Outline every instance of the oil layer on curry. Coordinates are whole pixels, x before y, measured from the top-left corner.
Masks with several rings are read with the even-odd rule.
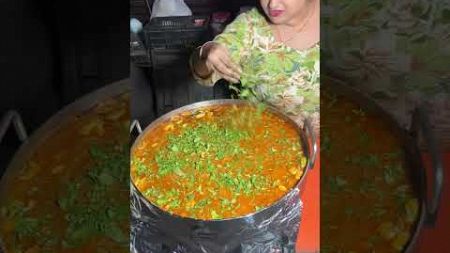
[[[322,166],[321,181],[321,240],[322,244],[321,251],[326,253],[343,252],[380,252],[384,253],[401,252],[410,239],[418,216],[419,205],[405,165],[405,159],[401,142],[386,123],[378,117],[362,110],[358,105],[344,97],[336,95],[331,90],[321,89],[321,162]]]
[[[271,205],[293,188],[301,177],[305,168],[307,160],[303,153],[299,135],[295,126],[261,106],[239,105],[215,105],[181,113],[158,125],[139,139],[131,151],[131,179],[140,192],[152,203],[167,212],[180,216],[205,220],[234,218],[249,214]]]
[[[40,144],[18,173],[13,172],[7,181],[3,180],[4,187],[0,199],[0,237],[4,243],[5,253],[35,253],[48,252],[75,253],[114,252],[129,252],[129,152],[128,135],[129,117],[128,113],[129,95],[126,93],[120,96],[103,101],[89,110],[65,119],[59,126],[58,130]]]

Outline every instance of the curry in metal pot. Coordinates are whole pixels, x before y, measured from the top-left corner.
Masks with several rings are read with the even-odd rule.
[[[131,178],[137,188],[152,203],[167,212],[180,216],[206,220],[213,219],[223,219],[243,216],[272,205],[294,187],[303,174],[307,160],[303,153],[299,135],[295,126],[261,106],[239,105],[215,105],[178,114],[167,121],[157,126],[139,138],[132,149]]]
[[[322,244],[321,251],[325,253],[350,252],[378,252],[387,253],[402,252],[412,235],[418,215],[419,205],[404,162],[405,160],[401,141],[391,130],[387,123],[378,117],[363,110],[355,103],[342,96],[337,96],[329,90],[321,89],[321,157],[322,161],[321,186],[321,240]]]
[[[37,253],[46,252],[77,253],[112,252],[129,252],[129,148],[128,139],[129,115],[128,111],[129,94],[123,95],[103,101],[93,108],[59,122],[58,129],[48,138],[42,141],[18,173],[12,172],[8,178],[2,178],[3,190],[0,200],[0,236],[4,245],[5,253]]]

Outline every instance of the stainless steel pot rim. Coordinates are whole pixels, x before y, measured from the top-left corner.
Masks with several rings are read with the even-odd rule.
[[[309,152],[303,152],[307,159],[307,163],[304,169],[303,174],[294,187],[293,187],[288,191],[279,199],[270,205],[263,208],[257,211],[241,216],[223,219],[202,220],[190,217],[185,217],[169,213],[158,206],[152,203],[147,199],[143,195],[138,189],[131,178],[130,183],[133,193],[138,195],[142,200],[143,198],[145,204],[157,209],[162,212],[175,218],[186,220],[195,221],[208,222],[229,221],[243,219],[249,219],[256,214],[263,212],[268,209],[278,205],[290,196],[300,191],[300,188],[309,169],[311,169],[314,165],[315,161],[310,161]],[[187,111],[192,112],[212,106],[219,105],[252,105],[252,103],[248,101],[239,99],[219,99],[217,100],[209,100],[195,103],[184,106],[169,112],[163,115],[148,125],[136,139],[133,144],[131,150],[135,149],[143,137],[156,127],[165,122],[174,116]],[[308,151],[313,147],[308,147],[308,140],[304,130],[299,127],[297,123],[292,119],[274,107],[266,104],[266,108],[271,112],[282,118],[294,126],[299,134],[302,147]]]

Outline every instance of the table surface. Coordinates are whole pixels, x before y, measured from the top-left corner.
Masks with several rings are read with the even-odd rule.
[[[320,251],[320,155],[318,155],[316,164],[312,170],[307,175],[304,186],[304,190],[301,196],[304,206],[300,228],[297,239],[297,244],[296,251],[299,253],[312,253]],[[430,253],[428,252],[450,253],[450,243],[449,239],[450,229],[450,186],[448,182],[450,182],[450,150],[443,155],[444,169],[444,185],[438,217],[434,226],[425,228],[421,231],[418,239],[417,246],[414,253]],[[430,158],[424,154],[424,163],[429,171]]]

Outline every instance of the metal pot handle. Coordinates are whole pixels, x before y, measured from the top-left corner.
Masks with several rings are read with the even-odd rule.
[[[304,124],[303,129],[306,134],[306,137],[311,136],[311,140],[307,139],[307,140],[309,147],[309,156],[308,167],[311,169],[313,169],[317,153],[317,141],[315,133],[312,126],[311,122],[307,117],[304,121]]]
[[[135,127],[137,131],[140,135],[143,132],[139,122],[138,120],[133,120],[130,126],[130,132],[131,134],[134,129]]]
[[[28,136],[24,125],[20,115],[17,111],[13,110],[10,110],[5,114],[0,122],[0,143],[1,143],[10,125],[13,124],[15,130],[18,137],[21,142],[25,142],[27,140]]]
[[[437,144],[436,137],[431,129],[431,125],[429,120],[427,111],[425,106],[421,106],[416,108],[413,114],[411,130],[413,133],[418,134],[421,132],[426,143],[429,149],[429,153],[431,157],[432,163],[433,182],[432,183],[432,195],[430,199],[427,194],[428,190],[428,185],[426,188],[425,199],[426,209],[426,214],[425,223],[428,225],[433,226],[437,218],[437,215],[440,203],[443,185],[443,163],[441,154]],[[425,186],[427,181],[425,177]]]

